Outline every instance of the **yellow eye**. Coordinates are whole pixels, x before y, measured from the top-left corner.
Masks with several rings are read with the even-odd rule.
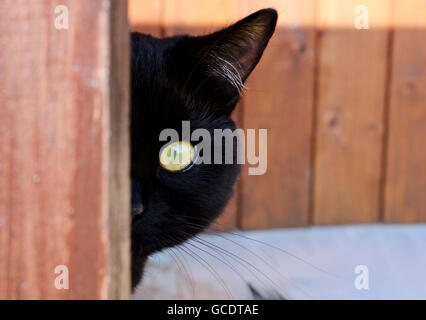
[[[194,162],[195,150],[191,143],[186,141],[178,141],[172,143],[168,145],[160,151],[160,166],[167,170],[176,172],[184,170],[189,168]]]

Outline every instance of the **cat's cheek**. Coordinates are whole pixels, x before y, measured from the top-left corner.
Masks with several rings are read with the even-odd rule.
[[[171,181],[173,176],[171,176],[176,174],[174,173],[170,173],[166,170],[159,166],[158,167],[156,171],[156,178],[159,183],[163,186],[167,186],[169,185]]]
[[[159,166],[156,172],[156,178],[159,183],[163,186],[169,189],[178,191],[181,190],[186,190],[189,186],[193,185],[193,183],[197,178],[198,173],[200,169],[199,165],[195,163],[188,171],[176,172],[170,172],[166,170]]]

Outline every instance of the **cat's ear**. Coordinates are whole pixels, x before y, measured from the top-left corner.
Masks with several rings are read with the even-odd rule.
[[[200,57],[204,63],[212,68],[207,71],[222,78],[241,91],[244,82],[257,64],[268,42],[274,31],[277,19],[277,12],[273,9],[263,9],[252,14],[227,28],[200,39],[202,46],[199,51]]]
[[[275,29],[277,18],[277,12],[273,9],[263,9],[252,14],[232,25],[224,29],[209,35],[190,38],[183,42],[186,43],[186,57],[192,57],[192,66],[188,68],[195,74],[188,75],[192,80],[215,94],[219,98],[230,101],[230,106],[238,99],[244,88],[244,83],[247,78],[259,61],[266,46]]]

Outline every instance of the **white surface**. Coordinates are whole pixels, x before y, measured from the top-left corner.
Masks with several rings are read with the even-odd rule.
[[[148,264],[142,284],[134,294],[134,299],[252,299],[246,282],[250,283],[264,295],[268,297],[276,291],[285,297],[292,299],[426,299],[426,224],[414,225],[371,225],[320,227],[251,232],[235,232],[243,236],[228,234],[209,234],[200,236],[201,241],[206,241],[221,248],[212,248],[193,241],[182,249],[173,249],[154,255]],[[369,273],[369,290],[359,290],[355,288],[354,281],[357,276],[354,272],[356,265],[367,265]],[[177,255],[187,271],[175,262],[172,255]],[[210,272],[201,259],[205,260],[216,272]],[[265,244],[250,240],[245,237],[264,242]],[[194,251],[188,255],[188,249]],[[222,249],[230,253],[226,255]],[[294,255],[287,254],[282,249]]]

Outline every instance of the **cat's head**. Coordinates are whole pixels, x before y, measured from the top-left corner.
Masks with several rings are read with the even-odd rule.
[[[246,79],[258,62],[275,28],[277,17],[276,10],[266,9],[255,13],[227,28],[209,35],[196,37],[182,36],[160,39],[136,33],[131,35],[132,83],[131,159],[132,197],[132,245],[137,245],[145,256],[166,247],[178,244],[193,236],[206,227],[221,213],[232,194],[233,186],[239,172],[239,164],[201,164],[190,165],[182,170],[172,171],[165,166],[160,165],[160,152],[167,142],[159,140],[161,130],[168,128],[175,129],[180,135],[182,130],[182,121],[190,121],[191,131],[200,128],[206,129],[213,135],[213,129],[235,129],[235,125],[230,116],[240,98]],[[223,152],[222,148],[218,150],[212,147],[214,152]],[[192,141],[192,145],[196,145],[197,141]]]

